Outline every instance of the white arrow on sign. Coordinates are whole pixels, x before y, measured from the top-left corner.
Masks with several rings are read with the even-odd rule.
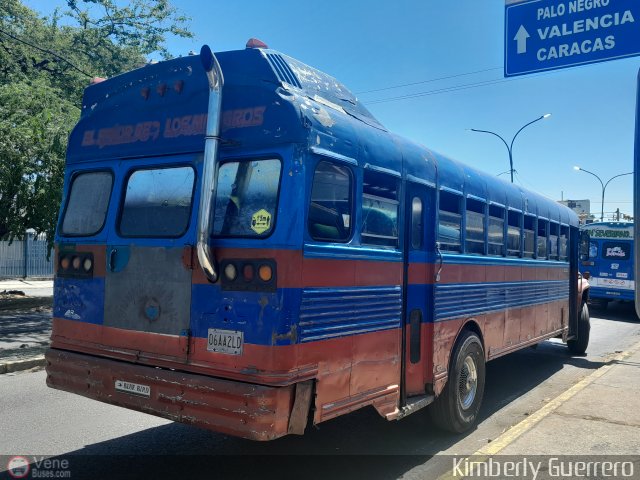
[[[520,54],[526,53],[527,49],[527,40],[530,36],[529,34],[522,24],[519,29],[514,38],[517,42],[517,53]]]

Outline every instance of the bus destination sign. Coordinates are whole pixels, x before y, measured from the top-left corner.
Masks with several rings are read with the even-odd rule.
[[[636,0],[506,0],[505,19],[505,58],[504,73],[505,77],[520,75],[640,55],[640,2]]]

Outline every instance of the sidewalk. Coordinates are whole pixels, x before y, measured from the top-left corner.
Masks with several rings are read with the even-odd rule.
[[[51,313],[53,290],[53,280],[25,280],[0,280],[0,373],[34,367],[33,361],[27,362],[22,365],[19,364],[28,359],[40,358],[48,346],[51,332]],[[41,361],[35,363],[44,363]]]
[[[20,279],[12,279],[8,280],[0,280],[0,295],[4,292],[16,291],[23,292],[28,297],[52,297],[53,293],[53,280],[42,280]]]
[[[546,415],[537,423],[500,451],[500,455],[640,455],[640,342],[630,349],[631,354],[621,359],[615,359],[582,381],[588,383],[580,390]]]

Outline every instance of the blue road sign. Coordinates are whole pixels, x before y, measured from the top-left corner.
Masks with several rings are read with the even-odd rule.
[[[640,55],[640,0],[506,0],[505,19],[505,77],[513,76]]]

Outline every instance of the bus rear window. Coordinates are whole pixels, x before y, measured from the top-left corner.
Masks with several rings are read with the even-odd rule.
[[[224,162],[219,168],[215,205],[213,234],[217,236],[258,237],[268,236],[273,231],[278,203],[278,195],[281,171],[281,163],[278,159],[252,160]]]
[[[73,178],[68,201],[61,228],[61,234],[67,236],[89,236],[98,233],[103,227],[108,206],[113,182],[113,178],[111,172],[89,172],[77,175]]]
[[[180,237],[186,232],[190,218],[195,174],[193,168],[189,166],[148,169],[134,171],[130,176],[127,183],[125,199],[119,226],[120,235],[127,237]]]

